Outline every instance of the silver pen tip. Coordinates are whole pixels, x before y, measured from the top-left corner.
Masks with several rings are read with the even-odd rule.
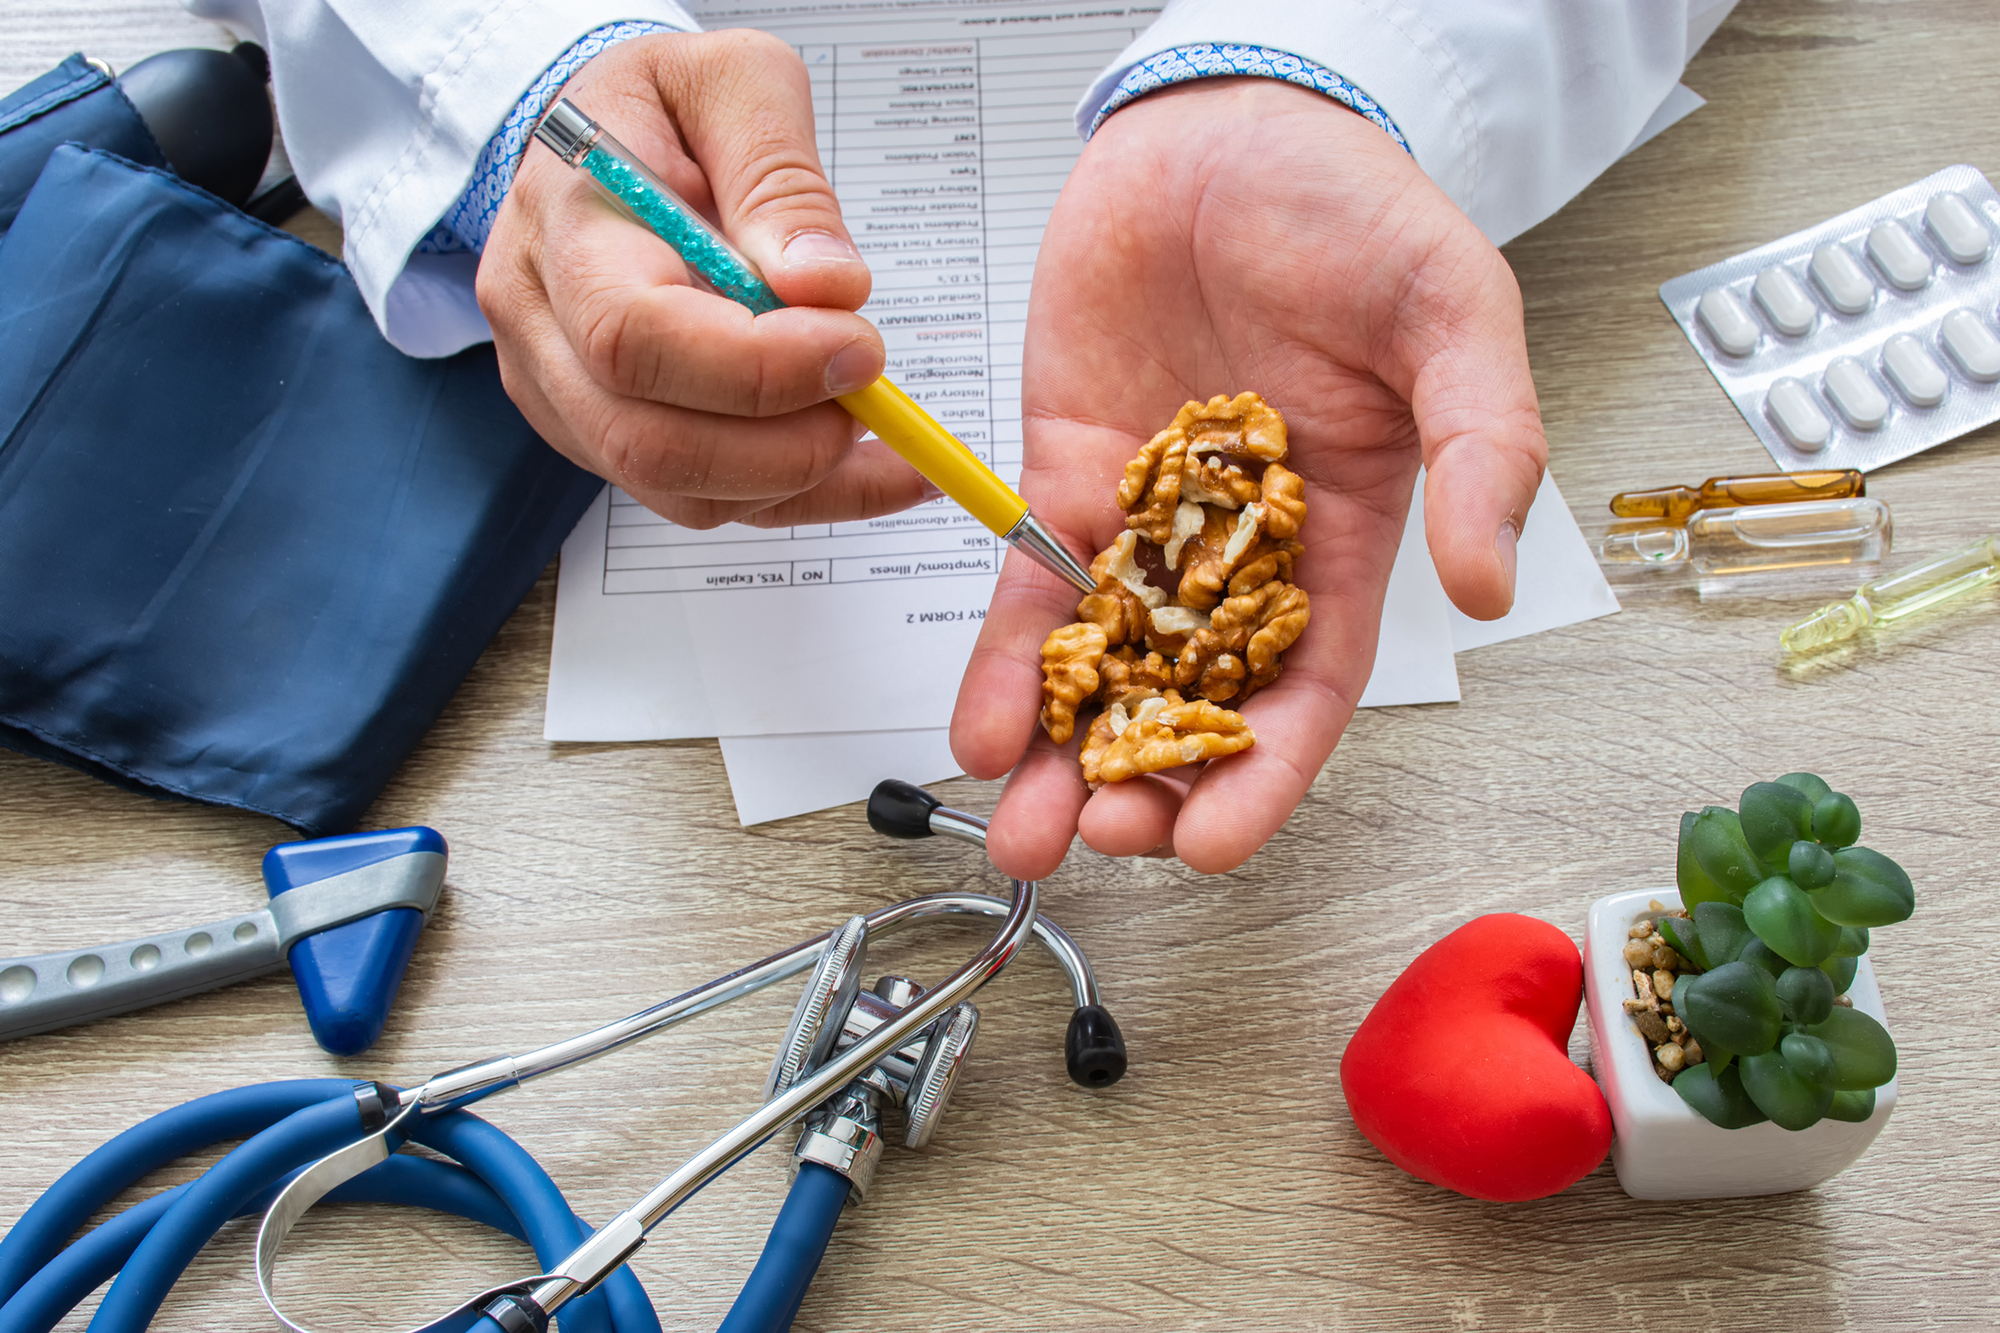
[[[1057,538],[1044,527],[1030,511],[1003,538],[1086,595],[1095,591],[1096,581]]]

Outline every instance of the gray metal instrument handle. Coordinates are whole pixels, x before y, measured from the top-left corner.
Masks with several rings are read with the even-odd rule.
[[[173,1000],[277,970],[298,938],[395,907],[412,907],[428,916],[434,908],[444,879],[446,856],[435,852],[413,852],[289,890],[258,910],[194,927],[93,947],[0,960],[0,1041],[22,1037]],[[427,859],[415,874],[411,873],[411,857]]]

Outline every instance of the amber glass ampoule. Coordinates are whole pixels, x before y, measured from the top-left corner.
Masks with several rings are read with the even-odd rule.
[[[1865,476],[1858,470],[1846,469],[1710,478],[1696,488],[1680,486],[1654,490],[1625,492],[1614,496],[1609,504],[1613,514],[1625,518],[1655,518],[1680,523],[1699,510],[1815,500],[1841,499],[1865,495]]]

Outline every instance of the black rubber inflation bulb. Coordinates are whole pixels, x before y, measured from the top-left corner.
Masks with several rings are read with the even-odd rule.
[[[138,62],[119,76],[117,82],[138,112],[178,176],[238,206],[248,201],[265,169],[272,150],[274,121],[265,82],[266,61],[261,50],[247,43],[232,52],[191,48],[162,52]]]
[[[870,826],[878,833],[892,838],[913,839],[934,836],[929,824],[930,813],[942,805],[942,801],[924,789],[906,781],[887,779],[875,786],[868,801],[867,815]]]
[[[254,42],[239,42],[228,54],[237,59],[243,61],[260,83],[268,83],[270,78],[270,68],[268,54],[263,47]]]
[[[1128,1068],[1128,1059],[1124,1039],[1113,1017],[1102,1006],[1089,1005],[1076,1008],[1069,1023],[1065,1045],[1066,1065],[1069,1076],[1074,1083],[1083,1088],[1104,1088],[1118,1082]]]

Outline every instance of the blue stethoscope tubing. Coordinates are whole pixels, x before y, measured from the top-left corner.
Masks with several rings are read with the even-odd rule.
[[[55,1182],[0,1241],[0,1333],[45,1333],[116,1273],[89,1325],[93,1333],[134,1333],[147,1327],[184,1269],[226,1220],[263,1211],[292,1173],[368,1132],[352,1080],[308,1079],[272,1082],[210,1094],[149,1118],[93,1152]],[[461,1215],[527,1242],[546,1271],[591,1234],[541,1166],[504,1131],[463,1110],[416,1120],[409,1136],[452,1161],[396,1154],[329,1194],[329,1201],[396,1203]],[[850,1187],[844,1177],[814,1163],[804,1163],[756,1268],[723,1326],[725,1333],[779,1333],[788,1328],[818,1267]],[[635,1275],[622,1266],[595,1291],[566,1304],[557,1319],[562,1333],[660,1333],[658,1317]],[[196,1180],[151,1196],[69,1244],[69,1238],[112,1199],[150,1172],[191,1152],[232,1139],[245,1140]],[[470,1326],[477,1333],[500,1332],[483,1316]]]
[[[797,1175],[759,1260],[717,1333],[781,1333],[789,1329],[821,1261],[851,1188],[847,1178],[828,1167],[811,1161],[800,1162]]]

